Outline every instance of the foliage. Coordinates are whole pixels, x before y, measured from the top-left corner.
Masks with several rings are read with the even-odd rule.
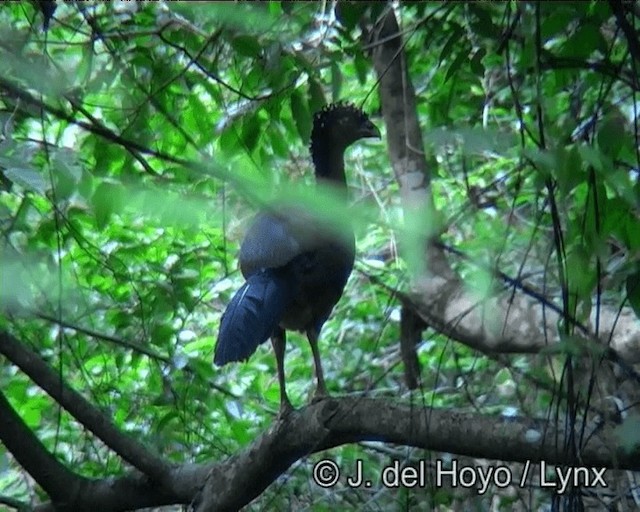
[[[330,194],[308,193],[311,171],[306,150],[313,113],[328,101],[347,98],[379,114],[373,72],[359,39],[360,6],[347,2],[338,9],[339,22],[319,3],[200,4],[196,3],[59,3],[46,33],[36,3],[5,3],[0,9],[0,205],[2,285],[0,327],[16,334],[123,429],[175,462],[221,459],[251,442],[272,423],[279,403],[273,351],[261,347],[248,363],[218,369],[211,362],[220,313],[242,281],[234,263],[243,226],[256,207],[278,194],[304,198],[321,211],[335,212]],[[640,247],[636,93],[638,86],[628,47],[607,2],[517,4],[477,3],[412,3],[400,8],[409,73],[416,87],[418,109],[432,170],[432,188],[444,241],[469,256],[453,263],[473,293],[483,298],[503,285],[495,280],[495,270],[524,279],[552,297],[568,318],[586,321],[600,301],[619,307],[626,301],[640,314]],[[544,415],[559,378],[553,369],[518,355],[506,367],[429,330],[418,351],[424,379],[421,389],[407,394],[404,390],[398,345],[400,304],[387,288],[372,284],[372,275],[392,289],[407,287],[406,265],[392,254],[404,243],[399,191],[382,145],[372,144],[349,153],[352,216],[357,220],[358,260],[346,291],[322,333],[321,349],[330,393],[396,397],[420,405],[478,409],[494,413]],[[0,388],[42,442],[71,467],[92,478],[123,472],[124,464],[7,361],[0,368]],[[425,493],[374,488],[330,493],[310,484],[313,464],[325,455],[314,455],[300,462],[267,491],[255,508],[299,509],[425,507]],[[301,336],[293,335],[286,361],[288,389],[295,406],[307,402],[313,377],[310,348]],[[362,457],[371,474],[395,457],[408,462],[425,454],[372,444],[339,447],[329,455],[346,468]],[[5,452],[0,458],[0,493],[26,501],[37,498],[15,461]],[[451,504],[453,497],[437,495],[431,503]]]

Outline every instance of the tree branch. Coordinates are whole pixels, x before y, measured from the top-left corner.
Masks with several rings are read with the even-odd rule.
[[[184,165],[186,162],[167,153],[149,148],[136,142],[122,137],[102,124],[90,123],[77,119],[72,115],[68,113],[64,110],[51,105],[35,97],[28,92],[22,89],[4,77],[0,77],[0,88],[4,89],[10,95],[23,101],[28,105],[41,109],[57,118],[82,128],[95,135],[117,144],[133,154],[135,157],[135,152],[152,155],[162,160],[177,164]]]
[[[121,347],[146,356],[153,360],[160,361],[168,365],[173,365],[171,358],[154,350],[147,347],[142,344],[122,339],[116,336],[105,334],[83,326],[72,323],[63,319],[59,319],[49,314],[36,311],[31,311],[33,315],[41,319],[67,329],[71,329],[75,331],[99,340],[107,341]]]
[[[74,474],[48,451],[22,419],[11,405],[4,394],[0,390],[0,439],[10,453],[11,452],[20,465],[33,477],[54,502],[63,501],[68,494],[73,494],[73,489],[77,489],[81,478]]]
[[[151,349],[140,343],[133,341],[125,340],[116,336],[105,334],[83,326],[61,319],[55,317],[46,313],[42,313],[37,311],[30,311],[33,315],[44,320],[68,329],[71,329],[91,337],[95,339],[109,342],[121,347],[146,356],[155,361],[159,361],[175,369],[175,364],[171,357]],[[233,399],[238,399],[239,397],[228,389],[216,383],[211,379],[207,379],[206,383],[213,389]],[[198,375],[189,361],[181,370],[192,375]]]
[[[262,493],[265,488],[296,461],[310,454],[344,444],[365,441],[379,441],[413,446],[419,448],[498,460],[535,463],[543,461],[554,464],[567,463],[562,451],[565,437],[574,434],[569,426],[552,424],[539,420],[486,416],[445,410],[412,408],[385,400],[352,397],[325,400],[293,413],[243,451],[233,456],[224,463],[213,465],[200,495],[193,504],[196,512],[237,510]],[[610,432],[604,437],[604,429],[589,438],[589,444],[581,450],[581,461],[584,466],[599,467],[640,468],[640,449],[636,449],[634,454],[626,453],[618,446]]]
[[[637,32],[635,30],[627,20],[624,6],[622,0],[610,0],[609,5],[616,18],[618,24],[625,34],[630,52],[633,58],[636,62],[640,63],[640,43]]]
[[[153,149],[126,138],[116,133],[95,119],[92,123],[77,119],[72,115],[63,110],[37,98],[2,76],[0,76],[0,89],[4,89],[9,95],[19,99],[28,105],[41,109],[48,114],[66,122],[79,127],[107,141],[115,143],[134,155],[137,153],[152,156],[160,160],[182,166],[187,169],[199,175],[214,175],[218,178],[233,185],[243,196],[257,204],[263,204],[262,194],[256,191],[255,183],[249,183],[236,173],[231,170],[211,162],[211,158],[201,154],[204,164],[178,157],[160,150]]]
[[[295,462],[311,454],[349,443],[372,441],[400,444],[428,450],[504,461],[558,464],[567,464],[562,448],[565,437],[578,434],[568,426],[535,419],[493,416],[401,405],[392,400],[347,397],[338,399],[329,398],[293,412],[243,450],[223,461],[204,465],[186,464],[168,469],[166,483],[160,486],[137,474],[94,481],[84,480],[73,496],[66,495],[65,510],[99,512],[110,512],[175,503],[192,503],[196,512],[236,510],[249,503]],[[581,464],[586,467],[601,467],[636,470],[640,469],[640,447],[626,453],[620,446],[612,429],[604,425],[587,434],[588,442],[580,449]],[[36,508],[38,512],[60,511],[49,503]],[[346,477],[350,468],[342,468]]]
[[[559,341],[558,323],[562,315],[548,307],[548,300],[530,296],[530,287],[511,283],[503,291],[481,301],[470,295],[458,275],[452,270],[441,244],[433,239],[427,246],[425,259],[428,272],[412,282],[412,289],[408,294],[417,312],[426,323],[438,331],[468,346],[486,353],[536,353]],[[429,227],[424,220],[429,218],[421,208],[431,202],[429,187],[429,172],[422,143],[422,135],[416,108],[415,94],[407,68],[401,35],[393,10],[387,10],[380,20],[362,23],[363,32],[374,46],[372,59],[380,84],[379,88],[389,151],[389,157],[401,190],[405,215],[408,220],[406,232],[413,238],[407,246],[421,247],[420,235],[426,235]],[[599,346],[613,348],[618,355],[629,363],[640,361],[640,331],[636,317],[630,307],[617,312],[611,308],[602,308],[599,312],[599,332],[594,335],[592,325],[587,326],[588,332],[580,332],[585,338],[598,341]]]
[[[39,355],[31,351],[22,343],[6,332],[0,331],[0,352],[17,366],[85,427],[100,439],[110,448],[125,460],[153,480],[160,483],[166,480],[170,467],[163,459],[152,453],[149,449],[121,431],[113,424],[109,418],[80,394],[66,384]]]

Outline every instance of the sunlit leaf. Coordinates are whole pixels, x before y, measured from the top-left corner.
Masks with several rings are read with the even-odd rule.
[[[48,190],[49,186],[47,182],[41,174],[34,169],[26,167],[10,167],[3,170],[2,172],[7,179],[17,184],[26,189],[43,194]]]

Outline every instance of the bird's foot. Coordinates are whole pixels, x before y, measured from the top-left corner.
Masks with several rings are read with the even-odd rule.
[[[325,399],[329,397],[328,392],[327,394],[326,388],[316,388],[316,390],[312,398],[311,403],[314,404]]]
[[[281,400],[279,411],[277,417],[277,421],[282,421],[290,414],[294,411],[294,409],[291,403],[288,399],[284,400]]]

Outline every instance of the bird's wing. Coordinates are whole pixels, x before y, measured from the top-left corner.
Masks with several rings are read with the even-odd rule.
[[[262,269],[279,268],[284,266],[297,256],[318,246],[320,242],[317,227],[317,222],[308,213],[298,209],[288,208],[275,211],[268,211],[258,214],[254,219],[242,243],[239,256],[240,266],[245,277],[249,276]]]

